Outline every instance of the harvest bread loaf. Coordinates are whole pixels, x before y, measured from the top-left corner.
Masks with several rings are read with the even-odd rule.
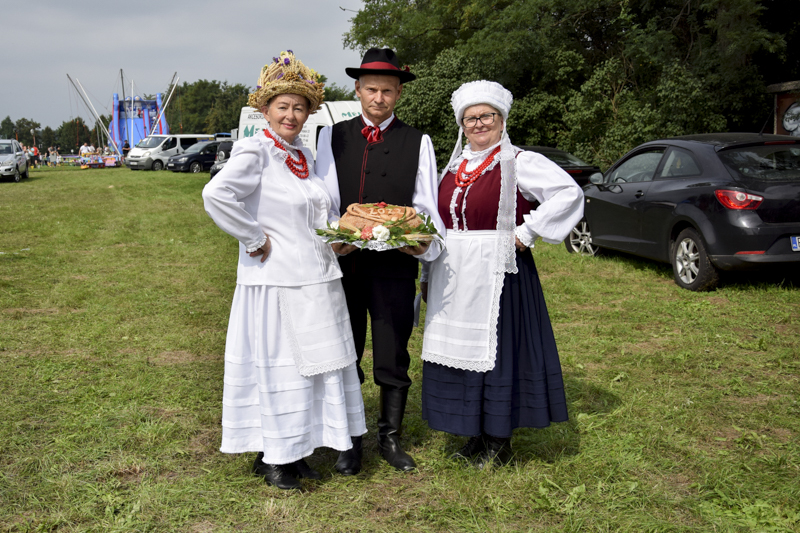
[[[349,205],[346,212],[341,218],[339,222],[340,226],[354,230],[361,230],[367,227],[374,227],[402,220],[402,225],[411,228],[415,228],[422,224],[414,208],[405,206],[398,206],[384,203],[374,204],[358,204],[354,203]]]

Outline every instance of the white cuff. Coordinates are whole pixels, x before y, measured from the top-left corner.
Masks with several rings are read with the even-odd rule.
[[[259,243],[252,247],[247,247],[246,250],[247,253],[251,253],[256,251],[262,247],[266,242],[267,241],[267,237],[265,234],[262,239]]]
[[[537,236],[533,233],[523,224],[519,226],[515,229],[515,236],[519,239],[521,243],[527,247],[532,248]]]

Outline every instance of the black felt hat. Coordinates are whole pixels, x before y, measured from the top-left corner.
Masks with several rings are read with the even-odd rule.
[[[387,75],[396,76],[400,79],[400,83],[405,83],[415,80],[416,76],[409,71],[407,66],[401,69],[394,51],[388,48],[381,49],[375,48],[371,48],[365,54],[360,68],[346,68],[345,70],[347,75],[354,79],[359,79],[360,76],[369,74],[380,75]]]

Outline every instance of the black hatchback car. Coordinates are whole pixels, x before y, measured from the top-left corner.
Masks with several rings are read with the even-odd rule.
[[[210,169],[214,163],[217,151],[220,141],[208,141],[194,144],[180,154],[170,157],[167,163],[167,169],[176,172],[189,172],[196,173]]]
[[[543,155],[558,165],[568,173],[575,180],[578,185],[583,186],[589,183],[591,176],[602,177],[602,173],[600,168],[596,166],[590,165],[572,154],[555,148],[538,146],[518,146],[523,150],[536,152]]]
[[[627,154],[610,168],[601,179],[595,178],[585,188],[585,217],[564,243],[570,252],[593,255],[604,247],[672,264],[676,284],[690,290],[709,290],[717,285],[719,271],[754,268],[767,263],[800,263],[800,138],[749,133],[721,133],[677,137],[644,143]]]
[[[210,169],[210,175],[209,179],[212,179],[224,166],[229,158],[230,157],[234,142],[233,140],[226,140],[221,142],[217,150],[215,162]]]

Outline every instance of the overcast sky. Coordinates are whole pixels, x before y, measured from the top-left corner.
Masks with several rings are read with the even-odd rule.
[[[94,121],[77,99],[66,75],[80,81],[100,115],[110,113],[112,94],[117,91],[121,97],[120,68],[124,71],[127,96],[133,80],[138,94],[163,92],[176,71],[182,83],[201,79],[225,81],[254,87],[261,67],[282,50],[292,49],[298,58],[333,82],[350,87],[353,81],[344,74],[345,67],[358,67],[361,60],[360,54],[343,47],[343,35],[350,27],[350,20],[361,6],[360,0],[141,0],[125,2],[113,0],[27,0],[23,2],[3,2],[3,56],[0,80],[0,120],[9,115],[14,122],[23,116],[55,129],[64,121],[79,115],[92,125]]]

